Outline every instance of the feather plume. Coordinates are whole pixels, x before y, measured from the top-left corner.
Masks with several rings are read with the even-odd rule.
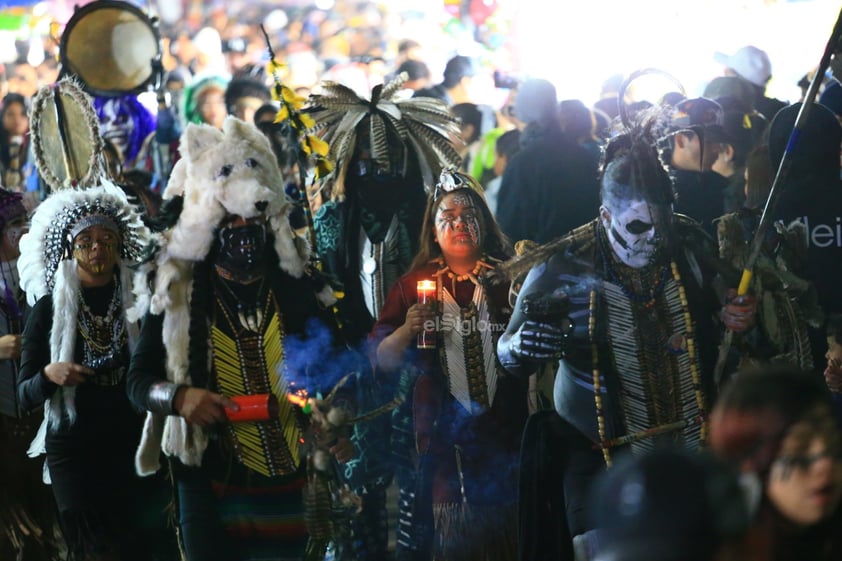
[[[323,82],[319,94],[311,96],[310,103],[316,123],[308,132],[320,134],[331,146],[330,156],[336,163],[335,171],[320,180],[328,187],[324,190],[332,200],[340,200],[344,197],[347,168],[359,146],[357,137],[362,133],[371,144],[367,147],[378,166],[383,170],[398,169],[405,173],[406,152],[414,153],[426,185],[431,186],[442,168],[458,165],[461,159],[451,139],[457,138],[458,123],[441,100],[429,98],[398,99],[397,95],[407,78],[402,74],[388,84],[375,86],[368,100],[362,98],[349,88],[334,82]],[[396,143],[402,143],[404,150],[397,149]]]
[[[388,100],[392,98],[396,93],[402,89],[409,76],[407,72],[402,72],[395,77],[390,83],[384,86],[380,95],[380,99]]]
[[[383,169],[388,169],[389,165],[388,141],[385,122],[383,117],[377,113],[372,113],[370,120],[371,129],[370,132],[371,151],[372,159]]]

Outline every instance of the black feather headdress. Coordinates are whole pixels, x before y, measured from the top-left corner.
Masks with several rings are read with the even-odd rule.
[[[452,141],[459,132],[458,122],[442,101],[431,98],[418,98],[402,99],[397,95],[407,78],[403,73],[389,84],[374,86],[370,99],[363,99],[347,86],[332,82],[321,83],[321,93],[310,98],[315,124],[309,132],[319,134],[330,146],[330,159],[336,163],[335,171],[324,179],[329,198],[341,200],[345,194],[345,180],[349,166],[357,153],[367,152],[367,158],[380,172],[401,175],[406,173],[409,154],[414,154],[425,186],[430,191],[442,168],[458,165],[461,159]]]

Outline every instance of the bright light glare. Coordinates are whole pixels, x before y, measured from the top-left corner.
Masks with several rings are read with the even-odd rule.
[[[333,8],[336,0],[315,0],[314,4],[316,8],[325,11],[329,10]]]
[[[44,45],[41,36],[35,35],[30,40],[28,52],[26,60],[30,66],[36,67],[45,61]]]
[[[628,74],[641,68],[652,67],[668,72],[683,84],[689,96],[700,96],[707,82],[723,73],[723,68],[712,59],[715,51],[731,54],[744,45],[752,44],[766,51],[772,62],[773,77],[766,90],[770,96],[792,101],[799,98],[798,80],[818,64],[839,10],[838,0],[816,0],[795,2],[755,0],[702,0],[688,1],[666,0],[592,0],[549,2],[537,0],[521,0],[515,24],[516,59],[521,71],[529,76],[546,78],[556,84],[559,99],[580,99],[589,104],[597,100],[602,82],[613,74]],[[658,93],[646,92],[657,97],[676,88],[663,81],[665,89]]]

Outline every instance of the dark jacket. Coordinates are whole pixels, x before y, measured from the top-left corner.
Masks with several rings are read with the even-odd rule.
[[[559,127],[543,128],[532,127],[523,133],[529,137],[520,152],[509,161],[506,167],[499,192],[497,218],[502,229],[514,242],[527,239],[540,243],[545,243],[563,235],[596,215],[600,206],[597,173],[598,162],[583,148],[565,136]]]

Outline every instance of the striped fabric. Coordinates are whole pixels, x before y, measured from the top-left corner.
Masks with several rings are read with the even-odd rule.
[[[218,510],[225,531],[235,545],[234,549],[239,555],[231,561],[278,561],[302,558],[307,541],[302,494],[305,483],[305,477],[299,474],[277,477],[263,477],[257,474],[235,469],[227,483],[212,481],[212,490],[218,501]]]

